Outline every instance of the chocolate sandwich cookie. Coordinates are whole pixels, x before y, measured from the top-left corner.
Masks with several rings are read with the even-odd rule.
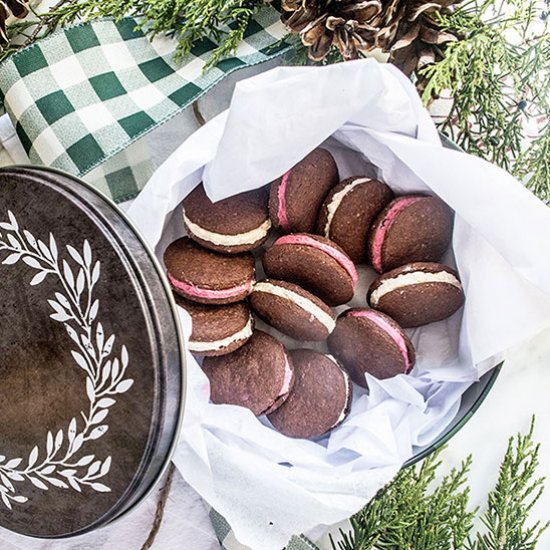
[[[343,422],[351,407],[352,397],[352,387],[348,376],[331,356],[307,349],[298,349],[290,352],[295,374],[295,384],[292,392],[284,404],[267,417],[276,429],[285,435],[296,438],[315,438],[323,435]]]
[[[457,273],[450,267],[436,263],[425,263],[419,262],[409,264],[395,269],[377,278],[370,286],[367,297],[371,306],[389,315],[403,327],[415,327],[442,320],[456,312],[464,304],[464,293]]]
[[[325,340],[335,327],[336,318],[330,307],[317,297],[297,285],[282,281],[268,279],[256,283],[250,296],[250,303],[252,308],[263,320],[283,333],[295,339],[309,341],[318,341]]]
[[[364,308],[353,308],[344,312],[338,317],[335,329],[329,337],[328,342],[329,350],[342,364],[346,368],[354,382],[362,386],[367,387],[364,374],[367,372],[379,379],[383,379],[410,372],[415,363],[415,353],[413,345],[401,327],[392,319],[388,316],[375,310]]]
[[[374,222],[369,234],[368,243],[368,253],[370,262],[377,271],[381,273],[411,262],[431,262],[438,261],[449,246],[452,238],[453,218],[453,212],[444,202],[433,196],[409,195],[396,198],[381,212]]]
[[[243,253],[229,256],[208,250],[197,244],[187,237],[183,237],[168,245],[164,255],[164,261],[170,282],[176,293],[194,302],[210,304],[225,304],[239,301],[245,298],[250,292],[255,281],[255,262],[252,253]]]
[[[268,190],[264,188],[239,194],[214,203],[209,199],[204,190],[204,186],[200,184],[186,198],[183,202],[183,217],[185,226],[190,237],[205,247],[220,252],[233,254],[248,251],[258,247],[267,239],[271,224],[268,211]]]
[[[319,297],[330,306],[338,305],[348,302],[353,296],[358,277],[356,267],[347,254],[335,243],[321,236],[309,234],[291,234],[277,239],[264,255],[262,260],[265,272],[271,278],[292,282],[304,288]]]
[[[314,232],[319,209],[330,189],[338,183],[339,179],[337,166],[331,154],[326,149],[318,148],[310,153],[301,161],[272,184],[269,201],[269,213],[274,226],[282,233],[301,232]]]
[[[253,317],[246,302],[239,302],[231,304],[216,306],[194,303],[176,295],[176,304],[188,312],[192,320],[192,332],[188,344],[189,352],[199,356],[220,356],[234,351],[246,343],[252,335],[254,324]]]
[[[262,331],[256,329],[246,344],[230,354],[219,357],[205,357],[202,367],[210,382],[212,402],[216,404],[233,404],[248,408],[257,416],[271,413],[285,402],[293,386],[295,378],[292,363],[283,345],[273,337]]]
[[[393,198],[393,193],[387,185],[380,181],[366,177],[355,176],[344,180],[330,191],[321,208],[317,225],[317,232],[337,243],[350,257],[356,263],[360,263],[366,260],[366,249],[368,233],[374,219]]]

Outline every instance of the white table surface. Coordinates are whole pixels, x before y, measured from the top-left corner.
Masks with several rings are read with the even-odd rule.
[[[506,362],[491,392],[471,421],[452,439],[443,455],[442,474],[458,464],[471,452],[474,458],[469,478],[471,486],[471,506],[484,506],[487,492],[494,486],[498,473],[498,467],[505,451],[509,437],[520,431],[527,432],[533,413],[537,417],[536,438],[542,442],[539,473],[545,476],[550,469],[550,443],[544,444],[550,432],[548,426],[550,419],[550,330],[521,348],[512,352]],[[15,535],[0,528],[0,549],[5,550],[97,550],[102,549],[139,550],[146,539],[154,516],[159,489],[126,518],[93,533],[64,541],[41,541]],[[201,499],[176,472],[168,500],[162,525],[153,547],[159,550],[212,550],[220,547],[208,518],[207,509]],[[160,162],[189,135],[198,127],[192,111],[188,109],[147,138],[155,159]],[[229,77],[200,101],[201,109],[207,119],[227,108],[235,81],[279,63],[275,61],[255,68],[240,71]],[[531,518],[545,520],[550,517],[550,487],[532,511]],[[332,527],[318,542],[321,550],[331,550],[328,532],[337,540],[339,528],[346,530],[350,527],[347,522]],[[550,548],[550,530],[542,537],[539,548]],[[2,128],[0,123],[0,140],[2,140]]]

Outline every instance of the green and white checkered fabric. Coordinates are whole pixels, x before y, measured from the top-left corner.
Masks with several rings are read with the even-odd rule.
[[[154,172],[154,166],[147,142],[142,139],[133,143],[128,147],[105,162],[96,167],[82,178],[118,204],[134,198],[148,181]]]
[[[279,14],[274,8],[267,6],[257,14],[235,56],[224,60],[203,74],[203,69],[215,44],[207,39],[195,45],[190,55],[178,63],[174,61],[175,42],[167,39],[150,40],[137,30],[135,19],[126,18],[119,22],[104,19],[63,29],[15,54],[0,65],[0,95],[31,162],[57,168],[78,176],[83,176],[129,146],[133,142],[182,110],[225,76],[236,69],[266,61],[286,51],[289,46],[279,41],[285,34]],[[104,178],[98,179],[108,195],[118,200],[125,200],[136,195],[144,181],[132,181],[130,172],[112,174],[129,167],[121,161],[119,167],[107,170]],[[112,189],[119,176],[123,177],[122,192]]]
[[[209,515],[214,529],[222,547],[226,550],[251,550],[250,548],[238,542],[228,522],[214,509],[210,509]],[[319,548],[311,541],[301,534],[300,536],[293,536],[288,543],[284,550],[319,550]]]

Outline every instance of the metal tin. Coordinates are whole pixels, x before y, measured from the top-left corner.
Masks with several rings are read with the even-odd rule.
[[[22,534],[44,538],[67,537],[90,531],[119,519],[147,496],[164,472],[176,444],[184,408],[185,385],[184,346],[172,294],[160,265],[125,215],[107,199],[82,181],[57,171],[34,167],[0,168],[0,270],[5,272],[0,290],[0,411],[0,526]],[[492,387],[500,370],[500,364],[465,391],[459,412],[445,432],[429,446],[417,450],[404,467],[414,464],[444,444],[471,418]],[[88,291],[91,284],[93,296],[83,306],[92,316],[84,323],[70,317],[66,305]],[[90,374],[86,361],[93,361],[89,346],[99,349],[98,337],[103,349],[114,333],[115,338],[100,370]],[[102,396],[101,379],[112,377],[117,370],[116,393]],[[92,414],[79,404],[98,404],[99,399],[107,399]],[[86,417],[91,422],[86,436],[78,437],[87,425]],[[457,147],[443,138],[445,147]],[[94,337],[86,339],[88,328]],[[93,274],[97,260],[99,273]]]
[[[0,525],[18,533],[40,537],[64,537],[81,534],[117,519],[142,500],[162,474],[169,461],[181,425],[185,394],[184,347],[172,295],[158,262],[120,210],[91,187],[74,178],[51,170],[28,167],[0,169],[0,254],[2,277],[0,288],[0,471]]]

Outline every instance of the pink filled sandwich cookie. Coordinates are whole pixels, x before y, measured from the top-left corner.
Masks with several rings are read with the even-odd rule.
[[[175,292],[191,301],[207,304],[226,304],[240,301],[247,297],[251,291],[255,280],[255,263],[253,255],[249,253],[236,254],[229,256],[208,250],[197,244],[187,237],[183,237],[168,245],[164,255],[164,260],[169,280]]]
[[[220,357],[205,357],[202,367],[210,382],[212,402],[216,404],[232,404],[248,408],[257,416],[271,413],[279,408],[287,399],[294,385],[294,371],[292,362],[284,346],[276,339],[263,331],[255,330],[252,336],[242,347],[230,354]]]
[[[381,273],[412,262],[434,262],[439,260],[451,244],[453,224],[453,212],[446,204],[437,197],[420,195],[408,195],[399,197],[390,202],[375,220],[368,237],[368,253],[369,259],[374,269]]]
[[[342,313],[337,320],[336,327],[328,339],[328,347],[332,354],[339,360],[349,373],[354,382],[362,386],[367,387],[364,373],[368,373],[379,379],[386,379],[396,375],[409,373],[415,364],[415,350],[409,338],[400,326],[390,317],[376,310],[365,308],[352,308]]]
[[[273,426],[280,432],[287,436],[295,438],[318,438],[340,425],[349,413],[352,402],[352,387],[348,375],[339,365],[333,357],[309,349],[298,349],[290,352],[295,374],[295,380],[294,388],[285,403],[267,417]]]
[[[330,189],[337,184],[339,179],[337,166],[331,154],[323,148],[317,148],[310,153],[300,162],[272,184],[270,193],[269,204],[270,217],[275,228],[282,233],[303,232],[314,232],[319,209]]]
[[[323,300],[327,305],[334,306],[348,302],[353,296],[358,277],[355,265],[346,253],[335,243],[319,235],[305,234],[290,234],[277,239],[264,255],[262,260],[265,272],[269,277],[297,284]]]

